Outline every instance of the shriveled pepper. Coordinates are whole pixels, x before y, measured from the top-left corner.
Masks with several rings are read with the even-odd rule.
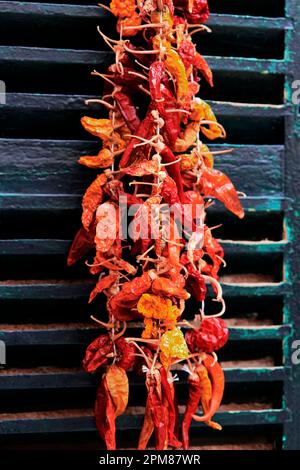
[[[128,94],[123,91],[116,91],[113,95],[115,100],[124,119],[131,132],[134,133],[138,128],[140,124],[140,120],[137,114],[136,107],[135,107],[131,98]]]
[[[88,167],[89,168],[97,169],[100,168],[106,168],[111,166],[114,160],[112,152],[108,148],[104,148],[95,156],[81,156],[78,162],[83,165]]]
[[[141,150],[135,152],[134,146],[140,143],[140,139],[133,137],[124,152],[120,160],[119,164],[120,168],[124,168],[131,162],[132,158],[132,154],[135,154],[135,158],[139,153],[145,154],[145,146],[143,146]],[[152,135],[153,127],[153,118],[150,109],[138,128],[135,133],[136,137],[139,137],[144,139],[148,139]]]
[[[155,369],[152,373],[152,371],[147,372],[146,377],[146,385],[148,392],[148,400],[154,427],[155,441],[155,450],[164,450],[167,448],[168,444],[167,416],[163,401],[161,379],[160,375],[159,370]]]
[[[201,185],[201,192],[206,196],[214,197],[222,202],[232,213],[236,215],[240,218],[244,218],[244,211],[238,197],[238,195],[232,183],[228,177],[224,174],[218,170],[204,166],[202,170]]]
[[[96,423],[99,433],[106,445],[107,450],[115,450],[116,448],[115,431],[116,433],[115,419],[125,411],[128,401],[128,395],[129,391],[128,378],[123,368],[113,365],[108,367],[106,374],[104,374],[100,386],[98,387],[95,406],[95,413]]]
[[[207,353],[210,353],[219,349],[225,345],[228,340],[229,334],[227,326],[224,320],[220,318],[211,318],[207,317],[202,320],[199,328],[190,330],[186,332],[185,337],[188,346],[191,352],[196,353],[194,352],[203,351]]]
[[[105,184],[107,180],[106,174],[101,174],[97,176],[97,177],[88,188],[85,193],[83,197],[82,206],[83,210],[82,217],[82,222],[84,229],[88,230],[94,218],[97,208],[102,201],[103,196],[103,192],[102,188]]]
[[[160,359],[162,363],[166,368],[170,366],[173,360],[184,359],[188,358],[188,349],[183,334],[179,328],[176,327],[164,333],[161,338],[160,345],[161,352],[160,355]]]
[[[178,440],[179,422],[179,415],[178,406],[175,394],[174,386],[174,382],[172,380],[172,374],[167,372],[163,366],[159,368],[162,390],[163,397],[164,396],[168,414],[168,439],[169,445],[176,448],[181,447],[182,443]]]
[[[95,227],[91,227],[88,231],[82,226],[77,233],[73,241],[69,250],[67,261],[68,266],[71,266],[79,260],[84,256],[94,247]]]
[[[109,392],[106,378],[104,377],[102,381],[97,390],[95,405],[95,415],[96,425],[100,435],[106,445],[107,450],[115,450],[116,448],[115,431],[116,433],[115,416],[115,407],[111,396]]]
[[[211,356],[207,355],[205,359],[203,360],[203,364],[206,368],[208,372],[208,375],[212,385],[212,396],[208,408],[205,413],[201,416],[193,414],[193,419],[199,422],[206,422],[211,420],[211,419],[218,409],[221,403],[223,397],[225,381],[224,378],[224,373],[219,363]]]
[[[169,111],[176,108],[176,102],[171,92],[163,83],[166,71],[165,63],[161,61],[155,61],[150,65],[149,76],[149,83],[150,93],[153,104],[153,108],[158,110],[160,116],[164,121],[164,128],[167,141],[172,148],[177,138],[179,131],[179,118],[178,113],[171,112]]]

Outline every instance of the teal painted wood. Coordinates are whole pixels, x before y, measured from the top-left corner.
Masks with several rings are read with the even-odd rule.
[[[56,326],[49,325],[47,329],[39,327],[39,325],[35,325],[33,329],[24,324],[20,330],[6,328],[0,332],[0,340],[4,341],[7,346],[19,346],[52,345],[84,345],[89,343],[95,339],[99,334],[99,329],[92,324],[78,325],[70,327],[66,324],[61,324]],[[265,327],[233,327],[229,328],[230,334],[229,342],[236,341],[256,341],[281,340],[290,333],[290,328],[288,324],[283,326]],[[131,328],[129,325],[128,331],[130,334]],[[142,333],[136,331],[135,329],[135,333]]]
[[[92,412],[85,411],[83,416],[77,416],[63,417],[55,416],[55,412],[47,418],[47,413],[41,414],[41,417],[29,418],[20,416],[13,419],[9,419],[5,418],[0,421],[0,434],[22,434],[33,433],[70,432],[70,433],[95,431],[96,429]],[[215,419],[223,425],[230,426],[272,425],[281,423],[289,418],[289,412],[283,409],[273,410],[237,411],[220,412],[215,415]],[[123,415],[117,418],[117,426],[120,431],[136,430],[140,429],[143,422],[143,414],[137,415]],[[191,428],[199,428],[202,424],[193,422]]]
[[[49,194],[12,193],[0,193],[0,209],[5,211],[16,210],[30,210],[59,211],[64,211],[79,210],[81,207],[81,203],[82,199],[81,195],[65,194],[58,193]],[[242,201],[245,212],[260,213],[277,213],[290,209],[290,200],[282,197],[261,197],[248,197]],[[217,205],[212,207],[210,212],[218,211],[226,212],[222,205],[216,204]]]
[[[0,298],[3,300],[23,299],[21,300],[40,299],[77,299],[86,298],[94,284],[93,280],[87,280],[85,281],[65,281],[51,282],[47,281],[25,282],[21,283],[17,281],[6,283],[0,283]],[[222,283],[223,292],[225,297],[253,297],[257,296],[268,297],[278,297],[290,291],[290,285],[286,282],[280,282],[278,283],[264,283],[251,285],[235,283],[236,284]]]
[[[0,46],[0,64],[9,64],[10,62],[19,61],[23,63],[71,64],[83,64],[92,66],[107,65],[111,63],[112,55],[109,51],[101,51],[93,50],[89,51],[81,50],[72,50],[44,48],[35,48],[23,46]],[[240,72],[245,73],[259,73],[284,74],[287,70],[287,65],[286,61],[282,60],[242,58],[210,56],[204,56],[211,66],[214,71]]]
[[[0,256],[20,255],[24,257],[33,256],[43,256],[58,255],[66,257],[72,240],[54,239],[15,239],[13,240],[0,240]],[[282,254],[289,249],[289,241],[267,242],[254,242],[232,241],[226,241],[221,239],[220,242],[227,254],[244,255],[264,255],[266,254],[271,256],[276,253]]]
[[[45,368],[42,370],[35,369],[24,372],[20,369],[10,373],[9,371],[4,374],[0,374],[0,386],[1,390],[23,390],[58,389],[65,388],[69,389],[88,388],[96,388],[98,377],[94,377],[80,370],[64,370],[49,368]],[[246,368],[224,368],[226,383],[270,382],[282,382],[286,377],[289,372],[286,367],[276,367]],[[129,380],[133,387],[139,386],[143,386],[144,382],[143,378],[129,372]],[[179,380],[178,384],[187,386],[186,379],[186,374],[178,372]]]
[[[291,242],[290,250],[285,255],[285,274],[287,281],[292,283],[292,289],[286,297],[284,309],[284,322],[292,324],[292,334],[284,340],[284,361],[286,365],[291,367],[292,372],[290,377],[285,382],[284,393],[284,406],[292,410],[291,421],[284,424],[283,448],[288,449],[300,449],[300,413],[298,403],[300,392],[300,365],[292,362],[293,342],[300,339],[300,318],[299,314],[300,308],[299,296],[300,280],[299,276],[300,268],[300,256],[299,252],[300,236],[300,197],[299,192],[300,170],[299,165],[300,143],[299,104],[292,101],[292,82],[300,79],[300,56],[299,52],[300,36],[300,6],[298,0],[286,0],[286,16],[293,19],[294,28],[286,34],[286,59],[291,61],[285,82],[287,101],[292,106],[293,112],[292,116],[286,118],[285,190],[287,197],[292,198],[292,211],[286,213],[285,221],[287,229],[287,235]]]

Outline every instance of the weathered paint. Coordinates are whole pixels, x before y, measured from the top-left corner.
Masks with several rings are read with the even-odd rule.
[[[284,322],[292,325],[292,333],[283,341],[283,360],[285,365],[291,367],[291,376],[285,381],[283,406],[291,411],[291,421],[284,424],[283,446],[286,449],[300,449],[300,415],[298,403],[300,392],[300,369],[299,365],[292,364],[291,357],[292,353],[291,346],[294,339],[300,339],[300,320],[299,313],[300,307],[299,296],[300,280],[299,276],[300,266],[299,248],[300,244],[300,223],[299,219],[300,205],[299,187],[300,175],[299,161],[300,147],[300,140],[297,131],[297,105],[291,102],[291,85],[293,81],[299,79],[300,75],[299,50],[300,28],[300,8],[298,0],[286,0],[286,17],[293,19],[294,27],[292,31],[288,31],[286,35],[286,59],[291,62],[285,80],[286,99],[293,108],[292,116],[286,118],[286,142],[285,165],[285,190],[286,196],[292,198],[292,210],[286,213],[285,222],[287,237],[291,242],[290,247],[285,256],[285,279],[291,283],[291,291],[286,295],[284,307]]]

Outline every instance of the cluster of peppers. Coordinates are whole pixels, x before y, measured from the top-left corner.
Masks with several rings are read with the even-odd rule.
[[[102,380],[97,392],[95,413],[98,430],[108,449],[116,449],[116,418],[126,410],[129,388],[127,370],[144,375],[148,395],[138,449],[145,449],[154,432],[156,449],[189,448],[189,429],[193,418],[215,429],[222,429],[212,418],[221,404],[224,388],[224,375],[215,353],[229,340],[225,321],[219,318],[226,311],[217,273],[223,262],[223,249],[205,222],[206,209],[212,202],[209,198],[216,198],[241,219],[244,214],[236,190],[227,176],[214,168],[214,155],[220,153],[211,151],[200,139],[203,135],[208,140],[224,138],[225,132],[207,103],[197,96],[203,79],[213,86],[213,77],[207,62],[196,50],[191,37],[196,32],[209,30],[203,24],[209,16],[208,0],[112,0],[108,9],[117,19],[118,40],[109,38],[98,28],[100,35],[115,54],[115,62],[104,75],[94,71],[105,82],[103,99],[91,100],[104,106],[109,111],[106,119],[82,118],[82,127],[102,141],[102,147],[97,156],[82,156],[78,163],[98,170],[98,175],[83,196],[82,226],[75,238],[69,252],[68,265],[72,264],[95,249],[94,261],[88,265],[91,273],[98,276],[98,281],[90,296],[90,303],[100,294],[106,296],[106,311],[108,320],[91,317],[108,331],[94,340],[87,349],[83,365],[87,372],[103,371]],[[188,372],[189,395],[180,430],[178,409],[172,372],[174,368]],[[139,205],[132,221],[134,232],[132,240],[123,239],[119,220],[113,225],[112,220],[118,218],[118,207],[121,196],[126,198],[127,206]],[[216,315],[204,315],[204,303],[208,284],[212,285],[222,310]],[[193,232],[180,234],[177,219],[184,204],[190,204]],[[159,211],[153,212],[153,206],[176,205],[177,211],[169,217],[169,231],[166,236]],[[190,296],[199,302],[200,312],[191,322],[184,319],[185,305]],[[133,321],[143,321],[144,329],[140,337],[124,336],[127,324]],[[154,240],[150,228],[153,217],[158,222]],[[196,210],[200,205],[201,209],[201,225]],[[201,404],[203,415],[196,413]],[[146,230],[146,236],[141,237],[141,229]]]

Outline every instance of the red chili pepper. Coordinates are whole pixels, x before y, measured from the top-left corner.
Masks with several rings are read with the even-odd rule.
[[[191,12],[190,13],[188,9],[185,13],[187,18],[189,22],[194,23],[202,23],[206,22],[209,17],[210,14],[208,5],[207,0],[193,0],[193,7]]]
[[[186,332],[185,337],[187,343],[190,351],[194,353],[194,352],[203,351],[207,353],[210,353],[219,349],[225,345],[228,340],[229,332],[226,323],[223,319],[219,318],[211,318],[207,317],[202,320],[200,327],[198,329],[190,330]]]
[[[206,290],[207,292],[205,281],[203,277],[199,271],[192,266],[192,264],[188,264],[187,266],[188,274],[187,283],[186,287],[188,292],[198,301],[200,302],[204,300],[205,300],[206,294]]]
[[[200,378],[195,372],[194,374],[190,375],[188,379],[189,389],[189,395],[182,423],[182,435],[183,449],[186,450],[189,448],[189,430],[192,420],[193,415],[195,414],[198,408],[201,395],[201,389]]]
[[[106,377],[104,377],[97,391],[95,406],[95,416],[97,428],[101,437],[104,441],[108,450],[115,450],[116,448],[115,431],[116,433],[115,418],[115,413],[116,409],[111,396],[108,389]]]
[[[152,417],[151,405],[150,400],[148,395],[146,403],[144,419],[143,424],[139,438],[138,446],[138,450],[145,450],[154,430],[154,425]]]
[[[118,273],[112,273],[102,278],[100,278],[95,287],[91,293],[89,299],[89,303],[91,303],[99,293],[103,292],[103,290],[107,289],[116,281],[118,277]]]
[[[176,184],[180,200],[183,201],[184,195],[183,186],[181,177],[180,166],[179,162],[176,162],[176,158],[170,148],[165,145],[162,151],[161,150],[161,155],[163,163],[169,163],[171,164],[166,167],[168,170],[168,172],[173,179]]]
[[[179,417],[178,406],[175,394],[174,386],[173,381],[171,384],[168,380],[168,375],[166,370],[164,367],[160,367],[159,371],[161,380],[162,392],[166,402],[168,413],[168,435],[169,445],[173,447],[181,447],[182,443],[178,439],[179,421]]]
[[[126,282],[123,285],[121,290],[108,301],[107,306],[108,310],[114,315],[116,319],[124,321],[131,320],[140,316],[138,312],[134,310],[141,295],[146,292],[151,288],[152,280],[148,273],[146,271],[142,276],[134,278],[132,281]]]
[[[107,334],[103,334],[97,338],[88,346],[83,363],[83,367],[87,372],[92,373],[99,369],[101,367],[108,364],[110,357],[106,357],[114,351],[113,343],[111,337]],[[115,364],[125,370],[127,370],[133,367],[135,363],[135,346],[127,341],[122,336],[115,341],[115,347],[117,355],[115,359]]]
[[[108,363],[107,353],[108,355],[112,350],[112,343],[110,338],[107,334],[103,334],[97,338],[90,344],[86,350],[85,357],[83,361],[83,366],[86,371],[90,373],[94,372],[101,367]]]
[[[132,368],[134,365],[136,360],[136,356],[135,355],[136,351],[135,346],[131,343],[127,342],[125,338],[121,337],[117,339],[115,343],[117,351],[117,355],[116,364],[125,370],[133,369]]]
[[[205,266],[203,267],[202,272],[211,276],[218,280],[218,272],[222,263],[222,259],[224,258],[224,251],[222,247],[218,241],[213,237],[209,228],[206,225],[204,231],[204,236],[203,249],[205,253],[209,256],[212,261],[212,265],[207,262]]]
[[[153,118],[149,109],[146,116],[136,131],[135,135],[142,138],[147,139],[151,136],[153,131]],[[130,163],[132,163],[131,158],[134,151],[134,146],[142,141],[137,138],[132,138],[129,143],[122,156],[119,163],[119,167],[122,168],[126,167]],[[136,160],[139,153],[144,156],[146,151],[145,146],[141,146],[143,147],[138,147],[139,151],[136,150],[135,154]]]
[[[88,231],[81,227],[77,233],[73,241],[69,250],[67,261],[68,266],[71,266],[79,260],[89,252],[94,246],[95,231],[95,227],[91,227]]]
[[[198,69],[202,74],[212,88],[214,86],[213,81],[213,75],[211,70],[207,62],[202,55],[197,52],[196,51],[193,62],[194,67]]]
[[[130,96],[123,91],[117,91],[112,94],[124,119],[131,132],[134,133],[140,124],[140,120],[137,114],[136,108]]]
[[[194,62],[194,58],[196,53],[196,49],[194,44],[188,39],[186,39],[181,41],[180,46],[178,50],[178,52],[185,67],[187,71],[188,70]]]
[[[167,174],[162,184],[161,189],[161,194],[165,202],[170,205],[173,205],[177,203],[181,203],[179,198],[176,184],[174,180]]]
[[[172,148],[175,143],[179,133],[179,124],[178,113],[169,113],[170,105],[174,108],[176,107],[176,103],[175,99],[169,90],[162,84],[165,73],[165,66],[164,62],[156,61],[151,64],[149,72],[149,84],[151,97],[154,109],[158,110],[160,116],[164,121],[164,129],[166,132],[166,137],[169,144]]]
[[[224,373],[219,363],[211,356],[207,355],[203,362],[204,365],[207,369],[209,377],[211,381],[212,387],[212,395],[208,410],[205,414],[201,416],[193,414],[193,419],[199,422],[207,422],[211,419],[218,409],[221,403],[223,397],[225,381],[224,378]]]
[[[202,185],[201,192],[206,196],[214,197],[221,201],[228,209],[240,218],[244,218],[244,211],[239,200],[238,195],[232,183],[228,177],[224,174],[218,170],[204,166],[202,170],[201,187]]]
[[[93,221],[97,207],[101,204],[103,197],[103,191],[102,186],[104,186],[107,180],[106,174],[102,174],[98,175],[88,188],[85,193],[83,197],[82,206],[83,211],[82,214],[82,224],[85,229],[88,230],[90,226]]]
[[[155,450],[166,450],[168,443],[167,420],[166,412],[163,401],[160,374],[158,370],[155,370],[154,373],[148,372],[146,379],[146,383],[148,394],[149,405],[154,426],[155,440]]]
[[[177,101],[175,97],[168,87],[163,84],[161,86],[161,93],[164,100],[164,109],[165,117],[163,117],[165,121],[166,129],[168,129],[168,138],[171,149],[174,149],[175,143],[177,139],[180,132],[180,119],[181,113],[172,111],[177,108]]]

